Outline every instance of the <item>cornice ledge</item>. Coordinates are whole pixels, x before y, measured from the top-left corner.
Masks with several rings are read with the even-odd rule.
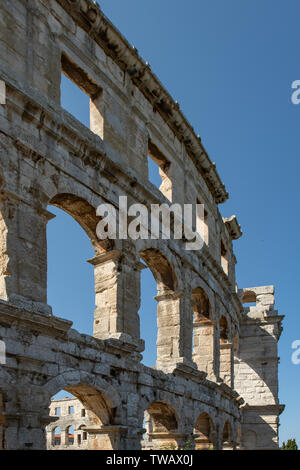
[[[187,152],[191,157],[201,172],[217,204],[225,202],[229,196],[223,183],[216,169],[215,163],[211,161],[201,141],[200,136],[196,135],[195,131],[180,109],[179,104],[175,102],[156,76],[151,70],[150,65],[140,57],[136,48],[131,45],[103,13],[97,3],[93,3],[89,0],[56,0],[70,15],[101,47],[123,70],[127,71],[134,83],[153,105],[177,136],[184,144]]]
[[[244,233],[242,233],[240,224],[239,224],[235,215],[230,216],[232,217],[227,218],[223,218],[223,221],[227,229],[230,236],[233,240],[235,240],[239,239],[242,235]]]

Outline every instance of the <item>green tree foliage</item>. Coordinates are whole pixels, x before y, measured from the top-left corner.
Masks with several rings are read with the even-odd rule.
[[[281,449],[284,450],[298,450],[298,447],[295,439],[288,439],[287,443],[283,442]]]

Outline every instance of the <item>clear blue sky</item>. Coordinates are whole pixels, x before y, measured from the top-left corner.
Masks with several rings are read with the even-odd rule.
[[[244,233],[243,237],[234,243],[237,260],[237,279],[240,287],[275,284],[278,311],[286,316],[279,348],[280,362],[280,402],[286,404],[286,410],[281,417],[280,440],[295,436],[300,445],[300,410],[299,405],[300,367],[291,363],[291,342],[300,338],[298,297],[299,289],[299,200],[300,106],[291,104],[291,82],[300,78],[299,35],[300,3],[296,1],[260,0],[243,1],[237,0],[153,0],[149,2],[138,0],[103,0],[99,3],[105,13],[149,63],[175,100],[179,101],[183,111],[201,137],[212,160],[216,162],[218,171],[230,194],[230,200],[219,207],[223,216],[237,215]],[[49,301],[57,315],[73,320],[76,328],[83,332],[91,333],[94,304],[92,267],[84,261],[94,254],[87,238],[79,226],[68,216],[52,209],[59,216],[49,223],[48,235],[49,253]],[[146,271],[143,275],[142,336],[147,339],[148,351],[144,362],[153,363],[155,338],[155,285]],[[84,119],[84,104],[76,100],[64,81],[64,90],[71,93],[63,103],[66,108],[77,105]]]

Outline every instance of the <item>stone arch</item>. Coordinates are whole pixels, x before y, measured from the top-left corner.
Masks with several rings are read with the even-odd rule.
[[[94,313],[93,332],[94,336],[99,335],[99,327],[98,322],[99,310],[103,313],[103,298],[102,293],[105,289],[107,280],[99,266],[99,257],[107,255],[115,249],[115,240],[102,240],[98,239],[96,231],[98,222],[100,221],[100,217],[96,215],[97,202],[93,200],[91,196],[86,199],[77,195],[76,193],[68,193],[58,193],[48,200],[48,204],[51,212],[51,205],[55,206],[71,216],[80,226],[87,236],[94,251],[93,258],[88,260],[84,259],[84,264],[87,260],[93,265],[94,275],[94,295],[92,284],[90,299],[94,298],[94,305],[96,305],[96,309]],[[110,272],[107,275],[108,279],[115,270],[113,265]],[[98,203],[103,202],[100,198]],[[91,278],[91,284],[93,283]]]
[[[54,446],[60,446],[62,443],[62,431],[60,426],[56,425],[54,425],[52,430],[51,431],[51,445]]]
[[[178,433],[179,425],[179,419],[174,407],[170,405],[167,401],[153,401],[145,411],[144,418],[145,418],[144,423],[146,431],[146,434],[142,443],[142,448],[145,449],[149,448],[160,449],[174,449],[178,448],[180,443],[179,440],[180,434]]]
[[[199,416],[196,422],[194,430],[195,440],[195,450],[205,450],[214,448],[215,433],[214,429],[215,429],[213,422],[210,416],[207,412],[202,412]]]
[[[47,397],[47,404],[49,405],[51,401],[51,397],[60,391],[65,390],[75,396],[84,406],[89,413],[89,417],[88,442],[87,446],[96,450],[98,449],[109,450],[117,448],[118,444],[116,440],[116,436],[113,431],[114,427],[114,419],[117,407],[121,405],[121,399],[119,394],[111,384],[106,380],[100,377],[96,377],[90,373],[75,371],[67,371],[52,379],[44,385],[44,392],[43,396]],[[67,431],[64,436],[65,443],[67,443]],[[47,429],[52,429],[50,424]],[[69,422],[68,425],[74,425]]]
[[[77,431],[79,431],[83,429],[86,425],[86,423],[81,423],[77,425],[75,429]]]
[[[87,432],[85,431],[86,427],[86,424],[82,424],[84,423],[81,424],[75,427],[75,438],[77,447],[80,447],[85,444],[85,441],[87,441]]]
[[[212,314],[212,310],[210,301],[208,296],[205,291],[202,287],[196,287],[192,292],[192,303],[194,315],[194,321],[199,322],[207,320],[211,320]]]
[[[176,432],[178,429],[178,423],[179,421],[178,416],[174,408],[166,402],[162,402],[156,401],[158,402],[152,402],[150,406],[148,407],[147,411],[153,419],[153,432]]]
[[[223,344],[229,341],[229,337],[230,333],[229,328],[229,323],[225,315],[222,315],[219,322],[220,336],[220,343]]]
[[[85,372],[84,373],[77,371],[67,371],[52,379],[44,385],[44,390],[49,402],[51,401],[51,397],[58,393],[59,391],[64,390],[68,391],[82,402],[86,408],[94,413],[98,419],[98,421],[104,424],[109,424],[113,416],[113,409],[121,405],[121,399],[119,393],[104,379]]]
[[[171,274],[171,290],[182,291],[185,283],[182,272],[182,266],[181,262],[179,258],[171,248],[169,244],[168,240],[164,240],[164,244],[160,239],[138,239],[135,243],[135,247],[137,252],[140,256],[142,258],[143,253],[147,254],[148,252],[148,257],[150,257],[156,253],[158,257],[163,257],[166,261],[163,260],[167,271],[170,270]],[[160,278],[164,277],[162,272],[157,274],[157,283],[160,283]],[[155,278],[156,275],[154,263],[153,264],[152,271]],[[164,278],[166,289],[168,288],[168,283],[165,277],[165,280]],[[164,290],[164,282],[161,283],[162,290]],[[144,263],[149,264],[145,258]]]
[[[174,268],[165,255],[158,250],[153,248],[149,248],[140,252],[141,259],[145,262],[150,269],[157,283],[158,289],[158,293],[173,293],[177,290],[178,286],[178,280]]]
[[[100,219],[96,214],[96,208],[85,199],[74,194],[68,193],[58,193],[49,200],[47,204],[55,206],[69,214],[75,220],[76,220],[83,229],[89,238],[91,242],[96,254],[101,254],[114,248],[114,240],[100,240],[97,238],[96,229],[98,223]]]
[[[207,297],[210,304],[211,316],[211,320],[215,320],[216,318],[216,304],[215,295],[211,288],[201,277],[196,275],[193,271],[190,275],[191,279],[192,280],[188,282],[190,291],[190,296],[196,289],[200,288],[205,292],[205,296]]]
[[[179,283],[174,267],[164,253],[157,249],[149,248],[139,252],[142,260],[150,269],[157,284],[158,295],[154,298],[158,301],[157,308],[157,324],[158,328],[157,341],[157,357],[156,368],[163,368],[172,366],[172,362],[177,362],[179,358],[185,355],[184,350],[187,347],[184,340],[185,336],[184,330],[186,326],[182,320],[181,313],[184,307],[183,304],[184,300],[182,296],[182,292],[178,290]]]
[[[75,441],[75,429],[73,424],[69,424],[65,429],[65,433],[66,443],[68,445],[74,445]],[[72,431],[71,429],[72,427]],[[73,430],[73,434],[72,432]]]

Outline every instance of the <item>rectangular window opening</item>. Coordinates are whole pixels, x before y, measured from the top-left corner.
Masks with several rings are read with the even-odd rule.
[[[55,410],[55,414],[56,416],[60,416],[61,414],[61,408],[60,407],[56,407]]]
[[[172,182],[169,175],[170,171],[170,163],[158,148],[149,139],[148,148],[148,178],[151,183],[158,188],[165,197],[171,201],[172,201]]]
[[[209,243],[209,232],[208,217],[208,213],[205,207],[204,208],[204,218],[197,218],[197,229],[198,233],[202,236],[206,245],[210,244]],[[202,204],[202,203],[197,197],[197,204]]]
[[[61,60],[62,71],[61,78],[61,106],[79,121],[102,139],[104,138],[104,128],[102,90],[97,84],[95,84],[85,72],[71,61],[64,53]]]
[[[69,415],[74,414],[74,406],[70,406],[69,405],[68,410]]]
[[[81,416],[84,417],[86,416],[86,411],[87,410],[83,409],[81,411]]]
[[[224,271],[228,276],[228,251],[225,246],[225,245],[221,240],[221,264]]]

